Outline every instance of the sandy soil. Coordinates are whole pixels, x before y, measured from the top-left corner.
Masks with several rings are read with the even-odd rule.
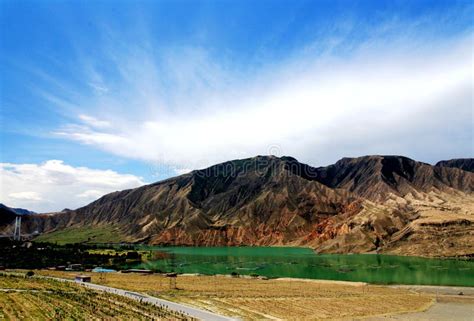
[[[390,320],[402,320],[409,321],[413,320],[424,321],[449,321],[453,320],[460,321],[470,321],[474,320],[474,304],[471,302],[437,302],[427,310],[422,312],[399,314],[397,315],[383,316],[366,319],[365,320],[373,321]]]
[[[382,316],[365,319],[370,321],[391,320],[404,320],[409,321],[413,320],[430,321],[449,321],[453,320],[460,321],[474,321],[474,287],[458,287],[436,286],[393,286],[391,287],[408,289],[415,292],[434,295],[435,303],[425,311]]]

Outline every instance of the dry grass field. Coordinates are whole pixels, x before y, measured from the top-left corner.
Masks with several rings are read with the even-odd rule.
[[[159,320],[181,320],[185,317],[167,310],[108,293],[98,292],[73,284],[52,280],[14,276],[0,275],[0,320],[148,320],[152,319]]]
[[[203,276],[181,275],[177,278],[177,289],[170,289],[169,281],[166,277],[157,274],[145,275],[114,273],[107,274],[104,280],[99,280],[99,275],[92,273],[92,282],[145,293],[162,298],[201,307],[210,311],[247,320],[277,319],[292,320],[337,319],[360,317],[416,311],[420,311],[429,307],[433,301],[432,296],[417,294],[408,290],[352,283],[303,280],[266,280],[242,278],[234,278],[223,276]],[[72,278],[76,273],[53,271],[36,271],[41,274],[67,278]]]

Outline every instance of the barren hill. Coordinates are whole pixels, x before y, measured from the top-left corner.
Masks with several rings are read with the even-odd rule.
[[[330,166],[316,168],[300,163],[292,157],[257,156],[253,158],[231,161],[138,188],[109,194],[86,206],[75,210],[26,218],[26,229],[44,231],[43,239],[69,231],[86,230],[104,234],[103,230],[113,228],[113,236],[110,241],[144,242],[154,244],[197,245],[310,245],[319,252],[337,252],[341,253],[378,251],[413,255],[436,256],[474,255],[474,195],[474,174],[457,168],[434,166],[398,156],[369,156],[357,158],[345,158]],[[94,236],[89,235],[85,241],[94,241]]]
[[[332,188],[342,188],[354,193],[361,197],[373,200],[384,200],[392,193],[401,197],[412,192],[422,192],[427,193],[432,191],[441,192],[449,192],[455,190],[471,193],[474,189],[472,176],[462,171],[453,170],[445,167],[433,166],[404,157],[398,156],[366,156],[358,158],[344,158],[333,165],[318,168],[316,178],[320,182]]]

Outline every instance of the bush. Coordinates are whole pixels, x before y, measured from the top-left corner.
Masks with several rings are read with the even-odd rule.
[[[29,271],[26,273],[26,277],[30,277],[34,276],[35,273],[33,271]]]

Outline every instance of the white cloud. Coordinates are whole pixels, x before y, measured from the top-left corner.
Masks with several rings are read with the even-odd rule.
[[[194,169],[188,168],[177,168],[175,169],[174,170],[177,175],[181,175],[189,173]]]
[[[50,160],[40,164],[22,164],[0,163],[0,201],[11,207],[20,207],[39,212],[59,211],[65,208],[76,208],[85,205],[101,196],[114,191],[137,187],[144,184],[143,180],[139,177],[127,174],[120,174],[111,170],[100,170],[83,167],[75,167],[65,164],[60,160]]]
[[[21,200],[34,201],[41,201],[42,199],[40,195],[36,192],[26,191],[25,192],[21,192],[11,193],[7,196],[13,199]]]
[[[98,198],[102,196],[103,194],[103,192],[99,190],[86,190],[86,191],[78,195],[78,197],[83,198],[89,199],[92,198]]]
[[[224,66],[217,65],[202,51],[176,50],[166,66],[174,88],[168,88],[159,81],[158,65],[146,51],[131,55],[123,54],[117,63],[123,75],[121,90],[111,91],[87,102],[100,117],[80,116],[81,125],[67,124],[57,132],[62,136],[125,157],[163,163],[178,168],[196,168],[231,159],[268,153],[272,146],[278,146],[282,153],[316,165],[332,162],[341,157],[368,154],[401,154],[428,161],[449,156],[472,156],[472,90],[473,86],[472,55],[473,36],[469,35],[437,43],[416,39],[396,41],[392,44],[376,40],[368,41],[343,58],[333,55],[312,56],[305,53],[278,65],[267,67],[244,76]],[[172,95],[165,95],[166,89],[171,89]],[[103,125],[114,123],[113,127]]]
[[[102,128],[106,128],[111,126],[110,122],[96,119],[96,118],[86,115],[82,114],[80,116],[79,114],[79,119],[86,124],[92,126],[90,127]]]

